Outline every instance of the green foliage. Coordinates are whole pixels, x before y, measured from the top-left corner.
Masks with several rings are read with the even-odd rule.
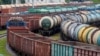
[[[7,42],[6,38],[0,38],[0,55],[7,56],[11,56],[6,49],[6,42]]]
[[[0,0],[0,4],[11,4],[11,2],[12,0]],[[21,3],[25,3],[25,0],[21,0]],[[14,2],[15,4],[15,0],[13,0],[13,4]]]
[[[100,0],[93,0],[94,3],[100,3]]]

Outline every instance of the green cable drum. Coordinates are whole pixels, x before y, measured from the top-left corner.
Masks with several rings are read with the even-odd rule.
[[[48,10],[44,8],[32,8],[28,10],[30,13],[48,13]]]
[[[67,11],[72,11],[73,10],[72,7],[67,7]]]
[[[42,9],[38,9],[37,12],[38,13],[48,13],[48,10],[43,8]]]
[[[74,11],[78,10],[78,8],[76,7],[72,7],[73,12]]]
[[[30,13],[36,13],[37,11],[37,9],[35,8],[31,8],[27,11]]]
[[[62,12],[61,8],[62,10],[62,8],[58,6],[54,8],[56,12]]]
[[[48,30],[49,29],[53,27],[54,23],[53,19],[49,16],[44,16],[46,17],[42,17],[39,21],[39,25],[40,27]]]
[[[63,12],[66,12],[68,10],[64,7],[62,8],[61,8]]]
[[[51,13],[53,13],[57,11],[52,7],[47,7],[46,9]]]

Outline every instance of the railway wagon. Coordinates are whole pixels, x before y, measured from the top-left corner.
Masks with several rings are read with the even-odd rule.
[[[3,13],[7,13],[18,12],[22,12],[26,11],[33,6],[31,5],[33,4],[9,4],[7,5],[0,5],[0,14]],[[85,1],[87,2],[77,3],[63,3],[59,4],[61,3],[56,4],[58,3],[51,4],[53,3],[47,4],[34,4],[35,7],[50,6],[52,7],[55,6],[59,6],[57,5],[61,6],[65,6],[68,5],[66,6],[73,5],[77,5],[75,6],[82,5],[89,5],[94,3],[90,1],[90,2]]]
[[[30,4],[12,4],[10,5],[0,5],[0,9],[1,13],[0,14],[3,13],[1,14],[8,13],[8,14],[11,13],[18,12],[22,12],[26,11],[33,6]]]
[[[39,28],[38,23],[38,22],[43,15],[39,14],[20,14],[16,15],[6,14],[1,14],[0,17],[0,27],[5,26],[8,20],[13,17],[22,17],[23,18],[26,23],[27,21],[27,28],[28,26],[30,30],[35,30]]]
[[[100,54],[100,48],[98,46],[89,44],[82,43],[78,42],[70,41],[65,42],[63,41],[55,41],[51,39],[44,36],[39,35],[31,32],[28,30],[27,29],[25,25],[21,25],[21,27],[18,21],[17,24],[12,25],[11,22],[7,23],[11,25],[8,26],[7,32],[8,30],[7,35],[8,35],[7,38],[8,40],[7,41],[9,45],[12,49],[18,53],[18,55],[25,56],[59,56],[57,55],[64,56],[99,56]]]

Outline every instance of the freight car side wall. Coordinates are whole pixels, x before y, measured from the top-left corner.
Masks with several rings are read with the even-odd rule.
[[[30,30],[34,30],[39,28],[39,24],[38,23],[42,16],[42,15],[37,14],[39,15],[36,14],[36,15],[31,14],[27,15],[15,15],[5,14],[1,14],[0,17],[0,27],[3,26],[5,26],[7,21],[12,17],[22,17],[23,18],[26,23],[27,21],[27,26]]]
[[[51,49],[50,44],[52,40],[43,36],[30,32],[25,32],[27,33],[23,32],[21,32],[20,33],[21,28],[20,30],[18,29],[13,29],[15,27],[11,28],[14,30],[13,32],[9,27],[8,29],[9,33],[8,31],[8,42],[10,46],[16,50],[16,51],[21,52],[28,55],[29,56],[50,56],[51,52],[49,51],[51,50],[50,47]],[[18,31],[19,31],[19,32],[15,32]],[[25,29],[25,31],[26,31],[26,30]]]

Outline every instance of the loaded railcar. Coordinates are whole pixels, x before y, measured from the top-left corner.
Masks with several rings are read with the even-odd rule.
[[[7,42],[9,43],[7,43],[15,52],[16,50],[18,54],[22,56],[59,56],[57,55],[63,56],[67,56],[65,55],[70,56],[79,56],[77,55],[86,56],[99,56],[100,54],[100,48],[97,46],[89,44],[77,42],[71,41],[65,41],[67,42],[63,41],[56,41],[44,36],[39,35],[31,32],[27,29],[26,25],[23,25],[25,24],[24,21],[21,19],[18,20],[18,19],[12,19],[8,21],[8,25],[7,30],[8,31],[7,34],[8,35],[7,38]],[[12,25],[11,22],[12,24],[12,20],[13,20],[17,21],[13,23],[17,23]],[[21,23],[23,22],[24,24],[20,25],[20,23]],[[72,22],[73,24],[76,22]]]

